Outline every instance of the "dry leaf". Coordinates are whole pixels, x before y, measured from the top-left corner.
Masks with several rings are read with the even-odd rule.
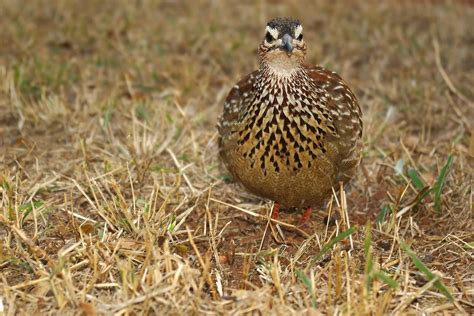
[[[89,223],[85,223],[80,226],[81,233],[82,232],[84,234],[93,234],[95,231],[95,226],[93,224]]]

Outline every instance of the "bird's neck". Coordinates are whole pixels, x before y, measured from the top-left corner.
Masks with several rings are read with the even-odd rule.
[[[276,58],[269,60],[262,61],[260,67],[261,71],[268,74],[268,75],[275,76],[282,79],[291,79],[295,75],[301,72],[303,69],[302,63],[298,60],[284,56],[284,58]]]
[[[297,64],[292,64],[270,63],[265,62],[261,64],[260,70],[262,74],[271,77],[275,77],[283,81],[292,80],[296,76],[300,76],[303,72],[303,65],[299,63]]]

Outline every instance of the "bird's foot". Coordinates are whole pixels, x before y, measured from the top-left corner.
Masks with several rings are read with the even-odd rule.
[[[312,213],[312,209],[313,208],[310,207],[306,208],[300,220],[300,226],[305,226],[308,222],[311,217]]]
[[[274,202],[273,208],[272,209],[271,218],[277,220],[278,220],[279,216],[279,214],[280,204],[278,202]]]

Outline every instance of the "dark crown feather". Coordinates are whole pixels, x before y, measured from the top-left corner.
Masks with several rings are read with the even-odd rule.
[[[273,19],[267,23],[268,26],[274,29],[278,30],[279,36],[279,38],[283,37],[284,34],[290,34],[290,35],[294,34],[296,27],[300,25],[300,21],[296,19],[290,18],[285,18],[279,17]]]

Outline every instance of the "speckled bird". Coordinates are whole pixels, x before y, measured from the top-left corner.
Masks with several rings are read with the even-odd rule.
[[[230,173],[249,191],[255,195],[275,201],[272,213],[272,218],[278,218],[279,206],[305,208],[301,223],[309,221],[313,207],[321,207],[330,196],[333,187],[337,189],[341,181],[345,183],[353,176],[361,158],[362,114],[356,98],[346,83],[339,75],[322,67],[303,64],[307,50],[303,35],[303,28],[299,21],[291,18],[275,18],[267,24],[264,38],[259,47],[260,68],[246,76],[232,88],[226,99],[223,112],[218,123],[220,156]]]

